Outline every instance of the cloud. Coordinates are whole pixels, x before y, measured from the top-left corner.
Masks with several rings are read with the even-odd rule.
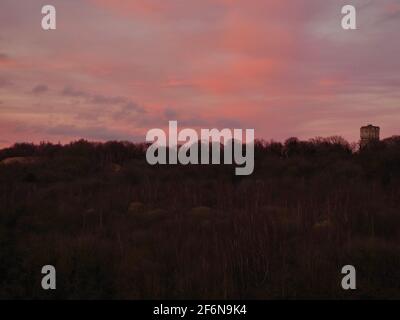
[[[190,128],[231,128],[229,129],[241,128],[242,125],[239,120],[234,119],[227,116],[221,116],[219,115],[215,117],[213,116],[207,118],[207,117],[197,114],[192,111],[186,112],[186,114],[171,107],[165,107],[161,118],[159,114],[157,114],[156,119],[160,125],[166,125],[170,121],[174,120],[178,121],[178,125]]]
[[[97,105],[123,105],[124,109],[137,111],[144,112],[144,109],[137,104],[133,102],[127,97],[117,96],[98,94],[93,94],[89,92],[73,88],[74,87],[66,86],[62,91],[62,95],[65,96],[79,98],[84,98],[87,103],[91,103]]]
[[[48,91],[49,90],[48,86],[43,84],[38,84],[40,85],[37,85],[32,89],[32,93],[37,94],[41,94]]]
[[[0,76],[0,88],[4,88],[12,85],[13,83],[11,81],[4,77]]]
[[[84,97],[86,98],[90,96],[90,94],[86,92],[79,90],[77,90],[69,86],[66,86],[62,91],[62,95],[70,97]]]
[[[178,112],[175,110],[169,107],[168,107],[164,109],[164,115],[167,119],[174,120],[177,118]]]
[[[109,105],[125,103],[127,102],[127,99],[123,97],[115,96],[107,96],[95,94],[91,99],[91,102],[95,104],[109,104]]]
[[[9,60],[9,56],[7,54],[1,53],[0,54],[0,61],[5,61]]]
[[[0,51],[0,68],[4,69],[8,69],[12,68],[17,65],[16,60],[12,58],[7,54],[5,53],[1,53]]]
[[[146,112],[146,110],[142,107],[136,103],[131,101],[126,103],[125,103],[120,107],[118,111],[114,113],[117,119],[121,117],[126,116],[133,113],[145,114]]]
[[[64,96],[82,99],[82,104],[79,104],[79,109],[76,115],[76,119],[91,121],[97,120],[100,118],[106,118],[110,120],[133,124],[139,123],[147,112],[145,108],[127,97],[100,94],[73,88],[74,87],[66,86],[61,93]],[[74,102],[75,105],[80,102]]]
[[[396,21],[394,22],[400,23],[400,3],[389,3],[383,5],[383,12],[380,19],[379,18],[378,22],[391,22]]]
[[[7,102],[7,111],[3,104],[1,116],[7,121],[19,120],[23,123],[40,123],[45,138],[45,129],[57,122],[76,126],[71,129],[88,128],[110,128],[123,131],[133,125],[144,133],[147,128],[166,125],[172,118],[184,126],[256,128],[258,137],[284,139],[289,135],[301,134],[305,138],[318,134],[347,133],[346,138],[358,139],[358,123],[368,118],[384,127],[395,128],[399,120],[400,56],[398,0],[382,0],[378,1],[352,0],[357,9],[358,31],[346,32],[340,27],[342,0],[323,1],[319,0],[253,0],[245,1],[223,0],[186,1],[176,0],[96,0],[80,1],[79,8],[71,1],[54,0],[58,9],[63,12],[62,27],[53,35],[32,27],[37,19],[29,13],[41,4],[39,0],[21,1],[3,0],[5,9],[0,11],[1,46],[0,53],[0,82],[1,98]],[[41,103],[40,113],[32,102],[32,84],[45,83],[60,89],[57,95],[48,95]],[[21,127],[18,138],[31,135]],[[13,133],[3,131],[9,141],[17,136]]]
[[[50,135],[74,137],[88,139],[92,139],[106,141],[115,140],[140,141],[140,137],[133,135],[129,132],[118,129],[111,128],[107,126],[95,125],[97,126],[87,126],[65,125],[61,125],[59,126],[50,127],[45,130],[45,132]]]

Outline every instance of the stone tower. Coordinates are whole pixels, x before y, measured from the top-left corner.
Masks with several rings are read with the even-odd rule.
[[[374,126],[370,124],[369,125],[361,127],[360,132],[360,138],[361,138],[360,142],[360,146],[363,147],[370,143],[374,141],[379,141],[380,139],[380,127]]]

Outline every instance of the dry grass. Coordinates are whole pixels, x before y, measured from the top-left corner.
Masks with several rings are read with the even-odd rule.
[[[400,212],[399,167],[392,164],[389,183],[385,177],[388,161],[399,159],[380,154],[383,160],[376,159],[369,154],[334,154],[312,156],[298,155],[282,158],[263,149],[258,151],[255,175],[245,178],[234,177],[232,168],[223,166],[149,167],[140,156],[120,161],[118,173],[108,168],[116,160],[106,152],[108,161],[100,161],[104,151],[99,152],[98,159],[88,163],[89,156],[62,154],[52,157],[43,156],[40,162],[27,165],[17,164],[0,168],[0,298],[50,298],[55,296],[40,289],[40,267],[46,264],[55,264],[58,277],[56,298],[117,298],[130,299],[153,298],[250,298],[263,299],[286,298],[400,298]],[[340,289],[341,267],[347,263],[357,266],[358,292],[349,294]]]

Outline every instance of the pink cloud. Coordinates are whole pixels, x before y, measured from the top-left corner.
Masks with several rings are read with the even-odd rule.
[[[76,3],[55,0],[58,10],[62,13],[56,33],[44,33],[30,14],[42,4],[37,0],[22,5],[19,1],[4,0],[0,14],[0,89],[1,94],[0,117],[4,123],[26,123],[25,127],[3,126],[4,141],[26,138],[70,139],[80,134],[104,139],[98,128],[109,131],[108,137],[143,136],[149,127],[166,125],[168,118],[160,115],[169,107],[188,126],[234,124],[254,128],[258,137],[281,139],[294,135],[307,138],[317,135],[342,134],[351,141],[357,139],[358,127],[368,121],[389,128],[387,134],[396,134],[396,124],[399,120],[400,56],[398,2],[390,0],[367,4],[354,0],[359,10],[360,29],[355,33],[345,33],[340,27],[340,0],[327,2],[318,0],[254,0],[246,1],[224,0],[185,1],[143,0],[89,0]],[[84,95],[67,95],[62,93],[67,86]],[[34,95],[31,89],[39,85],[49,89]],[[95,103],[94,96],[101,96],[106,103]],[[114,97],[121,97],[130,103],[122,104]],[[64,130],[55,130],[54,126],[63,126]],[[140,114],[135,105],[146,111]],[[35,128],[34,134],[27,128]]]

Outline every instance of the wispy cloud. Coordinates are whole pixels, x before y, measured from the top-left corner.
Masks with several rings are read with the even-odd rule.
[[[72,87],[68,86],[67,86],[61,91],[62,95],[70,97],[82,97],[86,98],[90,96],[90,94],[81,90],[78,90]]]
[[[0,88],[2,88],[7,87],[12,85],[12,81],[11,81],[8,79],[0,75]]]
[[[354,32],[346,32],[340,26],[342,0],[295,0],[291,1],[271,0],[232,1],[226,0],[142,0],[128,1],[88,0],[79,2],[79,7],[74,1],[52,0],[62,17],[56,33],[47,33],[42,30],[32,12],[40,12],[41,1],[3,0],[0,15],[0,75],[2,135],[9,141],[26,137],[59,139],[80,134],[101,137],[144,136],[148,128],[166,126],[169,119],[178,120],[182,126],[223,127],[254,127],[257,137],[281,139],[294,135],[307,138],[317,135],[343,134],[350,140],[358,140],[358,127],[366,122],[373,122],[390,129],[385,134],[395,134],[400,117],[400,79],[399,4],[397,0],[382,0],[378,1],[352,0],[357,9],[359,28]],[[25,124],[14,131],[15,123]],[[29,124],[37,128],[32,134]]]
[[[41,84],[39,84],[34,87],[33,86],[32,93],[37,94],[41,94],[47,92],[49,89],[47,85]]]

